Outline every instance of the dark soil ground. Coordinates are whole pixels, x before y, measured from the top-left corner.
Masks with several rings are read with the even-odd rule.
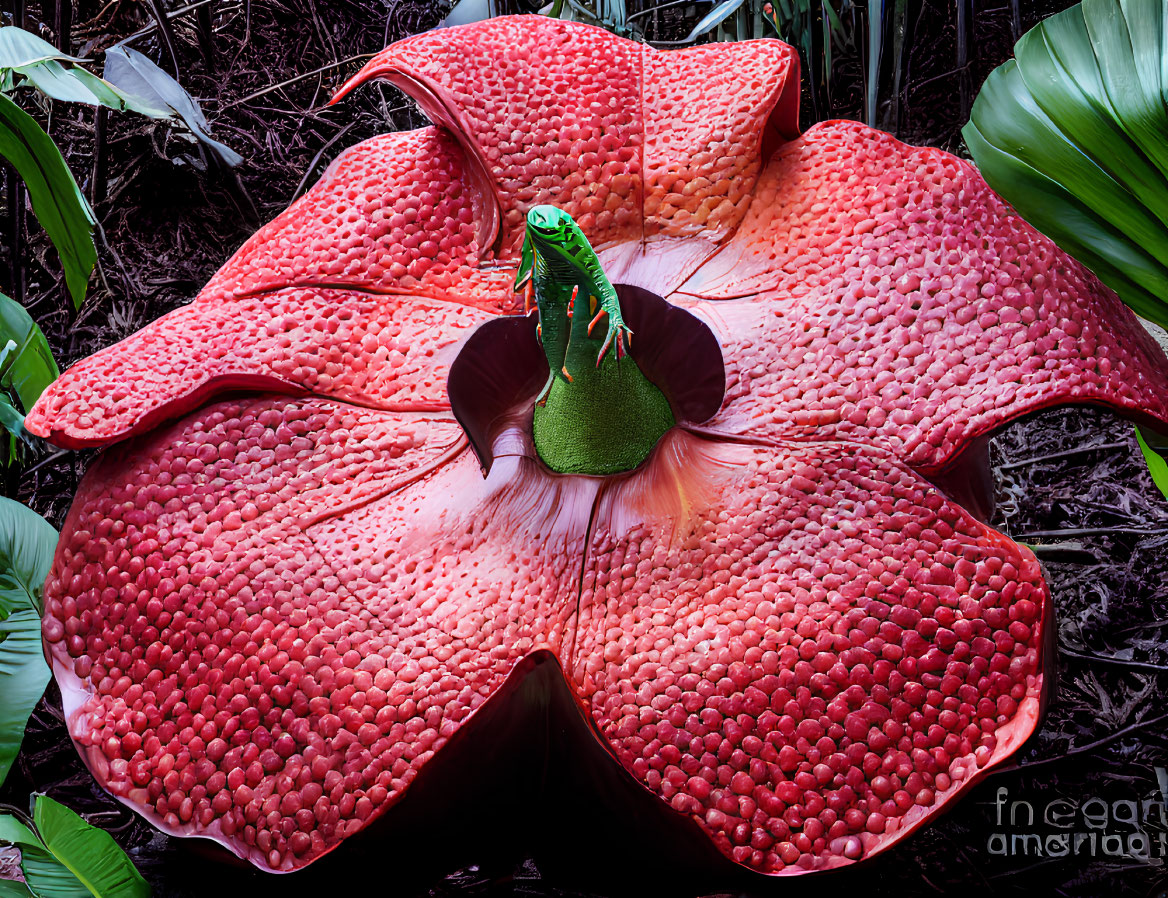
[[[1016,759],[1016,766],[988,778],[951,813],[895,850],[846,875],[827,879],[828,887],[874,895],[958,894],[975,889],[980,895],[1168,896],[1168,825],[1162,811],[1168,788],[1168,505],[1146,474],[1130,425],[1100,410],[1049,411],[1006,428],[991,444],[997,487],[996,527],[1035,548],[1045,563],[1058,614],[1059,687],[1043,726]],[[72,48],[88,56],[147,28],[130,43],[172,72],[203,105],[216,135],[247,158],[237,173],[221,170],[174,130],[112,115],[102,128],[91,109],[54,107],[51,129],[95,204],[104,231],[100,273],[80,314],[66,304],[53,253],[34,226],[25,251],[13,259],[10,231],[0,261],[2,288],[19,296],[46,331],[62,367],[121,338],[190,298],[243,240],[305,189],[341,149],[381,131],[421,126],[423,118],[391,87],[369,86],[337,108],[323,106],[333,89],[385,43],[438,24],[448,7],[423,0],[236,0],[211,4],[211,31],[201,33],[193,13],[173,17],[173,58],[161,41],[147,2],[82,0],[73,9]],[[232,883],[257,891],[315,895],[321,884],[299,876],[276,880],[191,859],[189,845],[160,835],[98,789],[68,741],[53,687],[31,720],[24,751],[0,794],[0,801],[26,807],[30,791],[48,791],[114,834],[151,882],[158,898],[233,892]],[[961,151],[959,131],[980,81],[1009,54],[1015,34],[1012,5],[974,11],[962,64],[954,2],[910,2],[905,72],[898,102],[883,91],[879,120],[908,141]],[[402,870],[427,867],[424,856],[397,857],[389,845],[379,869],[349,870],[337,890],[441,896],[576,895],[583,881],[595,895],[623,892],[620,880],[604,881],[605,858],[582,856],[579,875],[542,872],[521,832],[504,851],[469,829],[463,851],[476,865],[409,877]],[[32,459],[9,470],[5,491],[60,524],[88,458],[71,453]],[[833,71],[832,116],[862,118],[863,28],[838,53]],[[1033,842],[1014,836],[1083,833],[1070,858],[1036,857]],[[684,7],[651,35],[663,39],[684,35],[699,8]],[[1068,3],[1020,3],[1022,28]],[[728,883],[726,889],[791,895],[794,885]],[[25,12],[27,28],[53,17],[32,3]],[[892,81],[887,58],[881,80]]]

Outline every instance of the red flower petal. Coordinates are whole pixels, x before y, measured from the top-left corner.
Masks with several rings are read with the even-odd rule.
[[[420,410],[448,408],[444,379],[459,344],[473,329],[513,301],[509,274],[477,271],[483,201],[461,169],[458,147],[436,128],[368,140],[343,154],[315,188],[248,241],[191,305],[166,315],[127,339],[71,366],[42,396],[26,420],[28,430],[69,448],[99,445],[144,432],[230,389],[317,393],[375,407]]]
[[[241,295],[300,285],[350,287],[377,293],[409,293],[449,299],[497,312],[512,309],[511,280],[505,273],[478,271],[479,260],[495,235],[489,183],[474,183],[475,167],[465,167],[462,151],[448,132],[432,127],[416,131],[382,135],[343,151],[309,192],[251,237],[212,279],[203,292],[209,295]]]
[[[643,45],[645,235],[720,237],[737,227],[750,204],[765,159],[778,144],[797,135],[799,61],[791,47],[778,41],[767,40],[715,44],[664,53]]]
[[[883,446],[924,471],[945,467],[968,442],[1027,412],[1067,402],[1100,402],[1140,417],[1168,420],[1168,367],[1155,343],[1109,289],[1017,216],[988,187],[972,166],[938,150],[910,148],[888,135],[851,121],[818,125],[779,151],[763,176],[755,203],[735,236],[681,288],[681,293],[713,298],[750,297],[729,303],[693,303],[720,336],[729,371],[726,402],[710,428],[723,432],[795,440],[849,439]],[[688,308],[684,294],[672,298]]]
[[[87,475],[68,519],[46,590],[45,634],[73,736],[103,786],[168,832],[214,838],[261,867],[284,870],[299,867],[331,849],[394,802],[426,761],[499,686],[521,658],[538,649],[558,651],[573,613],[586,525],[596,483],[555,481],[526,464],[503,486],[484,480],[453,418],[365,411],[318,399],[265,398],[216,404],[122,453],[104,455]],[[477,506],[483,513],[472,520],[463,511]]]
[[[625,768],[678,811],[696,819],[728,857],[761,872],[820,870],[879,852],[908,834],[1016,749],[1036,726],[1041,688],[1041,634],[1048,596],[1034,555],[976,521],[914,473],[880,453],[859,454],[853,445],[766,448],[703,444],[688,436],[669,448],[678,469],[704,481],[704,496],[680,514],[656,515],[637,479],[605,491],[594,522],[583,582],[575,678],[597,724]],[[675,479],[651,478],[650,500],[662,504]]]
[[[462,341],[491,315],[473,308],[424,298],[305,288],[269,292],[228,300],[206,296],[146,326],[135,335],[74,365],[43,394],[25,422],[29,430],[70,448],[100,445],[147,431],[230,390],[273,391],[329,396],[367,406],[396,410],[440,410],[450,407],[445,386],[447,371]]]
[[[338,94],[338,98],[370,78],[384,78],[411,96],[434,122],[448,127],[465,145],[468,156],[495,188],[502,226],[501,245],[507,252],[519,248],[527,209],[539,203],[552,203],[571,213],[599,243],[626,238],[640,227],[640,149],[642,138],[640,107],[640,47],[605,31],[534,16],[494,18],[465,28],[435,30],[393,44],[367,64]]]
[[[525,215],[534,204],[551,203],[571,213],[598,249],[630,244],[605,260],[617,280],[645,239],[700,235],[701,239],[655,249],[654,256],[676,253],[685,275],[743,216],[758,174],[764,146],[796,133],[798,65],[792,49],[779,41],[750,41],[663,53],[596,28],[540,16],[499,17],[461,28],[429,32],[389,46],[341,89],[338,98],[370,78],[385,78],[414,98],[432,120],[451,129],[494,185],[503,228],[497,243],[500,258],[511,258],[521,244]],[[661,276],[678,276],[678,264],[656,260]],[[642,284],[666,293],[675,284]]]

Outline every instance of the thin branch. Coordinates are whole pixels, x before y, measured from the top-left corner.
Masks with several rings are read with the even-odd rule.
[[[1011,534],[1011,539],[1022,540],[1034,538],[1053,538],[1085,536],[1126,534],[1127,535],[1168,536],[1168,528],[1154,529],[1143,529],[1124,527],[1101,527],[1097,528],[1077,528],[1033,531],[1017,534]]]
[[[1087,446],[1064,450],[1004,464],[997,466],[999,470],[1007,470],[1027,467],[1048,461],[1097,451],[1129,448],[1129,443],[1120,441],[1101,444],[1094,446]]]
[[[1018,763],[999,768],[991,773],[998,774],[1019,770],[1027,770],[1066,759],[1074,756],[1091,752],[1130,733],[1150,726],[1168,721],[1168,713],[1157,717],[1147,718],[1120,729],[1084,746],[1073,748],[1062,754],[1029,762]]]
[[[23,471],[22,476],[28,476],[42,467],[50,463],[65,457],[69,455],[74,450],[66,450],[62,449],[37,462]]]
[[[698,0],[668,0],[670,1],[632,14],[627,17],[626,22],[630,22],[640,17],[658,12],[665,9],[685,5],[695,5]]]
[[[198,2],[191,3],[178,9],[164,14],[167,20],[173,19],[186,13],[208,4],[215,2],[217,0],[198,0]],[[135,32],[118,42],[113,46],[123,46],[139,38],[152,33],[158,28],[158,22],[156,21]]]
[[[329,64],[273,85],[223,105],[221,108],[225,109],[234,107],[327,71],[347,65],[358,60],[371,58],[379,54],[375,52],[353,55],[338,62]]]
[[[358,123],[351,122],[342,128],[320,148],[306,169],[305,173],[296,188],[292,197],[292,201],[298,198],[301,194],[324,154]]]
[[[1079,652],[1065,647],[1060,647],[1060,653],[1088,661],[1119,666],[1136,669],[1160,672],[1168,672],[1168,666],[1154,663],[1123,659],[1112,656]]]

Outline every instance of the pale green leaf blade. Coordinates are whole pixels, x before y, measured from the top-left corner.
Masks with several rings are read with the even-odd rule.
[[[1160,59],[1160,72],[1161,98],[1162,102],[1168,99],[1168,52],[1162,52]],[[1168,4],[1161,4],[1161,20],[1160,31],[1163,40],[1168,41]]]
[[[1160,96],[1162,89],[1162,57],[1164,50],[1164,11],[1166,7],[1161,0],[1120,0],[1120,4],[1132,46],[1134,63],[1141,89],[1150,96]]]
[[[52,854],[66,866],[89,890],[95,898],[149,898],[152,890],[127,856],[108,833],[87,823],[73,811],[47,796],[37,796],[34,812],[34,819],[41,838]]]
[[[79,66],[71,68],[61,65],[61,61],[80,62],[85,60],[64,54],[42,39],[22,29],[11,27],[0,28],[0,69],[11,78],[12,71],[26,77],[29,84],[53,99],[68,102],[80,102],[92,105],[98,104],[117,110],[130,110],[155,118],[171,118],[174,114],[170,109],[124,93],[99,77]]]
[[[442,27],[454,27],[481,21],[488,19],[496,15],[491,0],[458,0],[442,23]],[[562,4],[554,9],[551,15],[557,19],[562,11]]]
[[[102,104],[110,108],[135,112],[156,119],[167,119],[175,117],[175,112],[168,107],[154,104],[147,99],[130,94],[116,87],[93,73],[79,67],[72,70],[74,75],[83,82]]]
[[[682,43],[689,43],[706,34],[717,27],[737,11],[742,5],[745,0],[724,0],[701,19],[684,39]]]
[[[229,167],[238,166],[243,158],[225,145],[210,136],[206,119],[197,103],[176,80],[145,56],[132,48],[117,46],[107,51],[104,72],[106,80],[128,95],[132,95],[151,105],[170,108],[179,116],[194,135]]]
[[[65,270],[67,285],[78,308],[84,297],[89,276],[96,261],[96,251],[92,235],[95,220],[88,204],[55,144],[34,119],[5,96],[0,95],[0,154],[11,162],[25,182],[35,215],[57,249]]]
[[[1083,0],[1082,15],[1092,42],[1098,68],[1117,120],[1124,130],[1162,171],[1168,172],[1168,142],[1164,140],[1165,111],[1161,100],[1159,79],[1153,84],[1143,84],[1140,75],[1141,67],[1135,58],[1133,44],[1121,6],[1116,0]]]
[[[50,671],[44,659],[41,636],[40,615],[30,608],[16,611],[0,622],[0,785],[4,781],[20,749],[28,719],[44,692],[50,678]]]
[[[878,87],[883,35],[884,0],[869,0],[868,11],[868,38],[867,79],[865,83],[865,122],[871,127],[875,127],[878,95]]]
[[[14,407],[5,396],[0,395],[0,426],[10,435],[20,440],[32,448],[39,445],[38,439],[25,429],[25,416]]]
[[[1076,5],[1041,22],[1035,30],[1039,31],[1062,67],[1073,77],[1090,101],[1112,117],[1116,114],[1104,85],[1087,28],[1082,13],[1081,5]]]
[[[48,59],[65,60],[76,62],[86,61],[80,58],[69,56],[38,36],[15,26],[0,27],[0,68],[13,69]]]
[[[97,105],[99,100],[87,86],[74,73],[55,60],[46,60],[26,65],[15,70],[26,78],[28,83],[44,94],[52,99],[64,102],[76,102]]]

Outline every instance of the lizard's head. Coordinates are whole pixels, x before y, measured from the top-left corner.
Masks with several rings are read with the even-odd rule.
[[[553,244],[562,243],[577,235],[583,240],[583,234],[570,215],[555,206],[543,204],[532,207],[527,216],[527,235],[540,244]]]
[[[519,290],[531,275],[537,257],[548,270],[561,277],[576,275],[595,275],[599,270],[599,264],[588,241],[579,227],[569,214],[553,205],[536,205],[528,213],[520,264],[514,288]]]

